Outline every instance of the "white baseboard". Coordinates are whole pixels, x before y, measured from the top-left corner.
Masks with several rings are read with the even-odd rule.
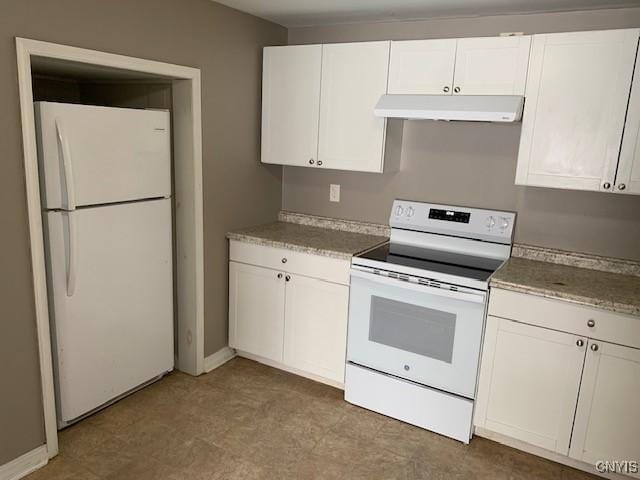
[[[0,480],[16,480],[22,478],[47,464],[48,460],[47,445],[42,445],[1,466],[0,467]]]
[[[204,362],[204,372],[207,373],[217,368],[222,365],[236,356],[235,350],[227,346],[223,348],[211,355],[205,357]]]

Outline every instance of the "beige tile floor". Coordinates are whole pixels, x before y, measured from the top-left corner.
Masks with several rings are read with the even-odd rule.
[[[165,479],[169,480],[260,479],[416,479],[514,479],[559,480],[597,478],[478,437],[466,445],[351,405],[343,401],[341,391],[244,359],[236,358],[213,372],[197,378],[175,373],[60,433],[60,454],[45,467],[26,478],[30,480]]]

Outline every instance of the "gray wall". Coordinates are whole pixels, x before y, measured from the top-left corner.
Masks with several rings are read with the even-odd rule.
[[[228,229],[274,220],[281,205],[281,167],[262,166],[259,161],[261,46],[286,43],[286,29],[206,0],[58,0],[3,0],[0,17],[0,130],[2,134],[0,145],[0,216],[0,266],[0,384],[0,466],[44,442],[36,337],[19,111],[15,43],[14,36],[37,39],[196,67],[202,70],[202,84],[205,253],[205,353],[210,354],[227,344],[227,245],[224,235]]]
[[[392,199],[399,198],[518,211],[516,241],[526,243],[640,260],[640,196],[629,196],[515,186],[514,182],[520,125],[508,125],[427,122],[405,122],[400,172],[384,174],[361,174],[291,167],[284,167],[283,208],[287,210],[359,220],[387,223]],[[407,22],[396,22],[289,29],[289,44],[320,43],[390,39],[395,40],[408,39],[494,35],[504,32],[536,33],[562,31],[640,27],[640,8],[555,14],[519,15]],[[329,186],[332,182],[342,184],[341,203],[329,203]]]

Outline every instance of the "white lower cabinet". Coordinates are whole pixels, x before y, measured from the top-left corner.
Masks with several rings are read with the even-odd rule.
[[[333,385],[340,386],[344,383],[349,291],[349,275],[350,261],[246,243],[232,241],[230,250],[229,279],[229,345],[243,353],[281,368],[287,369]]]
[[[614,313],[571,303],[492,288],[489,304],[489,314],[486,327],[474,423],[476,427],[495,436],[515,440],[514,446],[530,445],[556,454],[554,460],[579,461],[588,470],[598,461],[618,462],[618,469],[626,461],[637,462],[640,458],[640,361],[640,318]],[[638,473],[627,472],[638,479]]]
[[[229,343],[232,348],[250,352],[265,358],[276,361],[282,361],[283,349],[284,315],[285,283],[282,273],[274,270],[230,261],[229,270]]]
[[[576,344],[579,338],[573,335],[523,324],[490,316],[487,322],[484,350],[485,365],[481,372],[476,424],[491,430],[561,454],[568,454],[576,401],[580,384],[580,378],[585,352],[584,339],[581,347]]]
[[[640,461],[640,350],[590,339],[587,351],[570,452],[570,456],[576,459],[591,463],[601,460],[623,461],[628,460]]]
[[[349,287],[302,276],[291,276],[286,286],[284,362],[293,367],[340,383],[344,383]]]

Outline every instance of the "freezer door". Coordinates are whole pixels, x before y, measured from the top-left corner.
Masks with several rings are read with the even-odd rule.
[[[43,209],[72,209],[76,206],[94,205],[140,199],[170,196],[171,187],[170,174],[170,121],[169,112],[79,105],[45,102],[36,102],[35,107]]]
[[[64,422],[74,419],[164,372],[172,369],[174,365],[171,209],[169,198],[128,204],[82,209],[71,212],[49,212],[45,214],[46,228],[51,321],[54,340],[54,361],[57,384],[58,419]]]

